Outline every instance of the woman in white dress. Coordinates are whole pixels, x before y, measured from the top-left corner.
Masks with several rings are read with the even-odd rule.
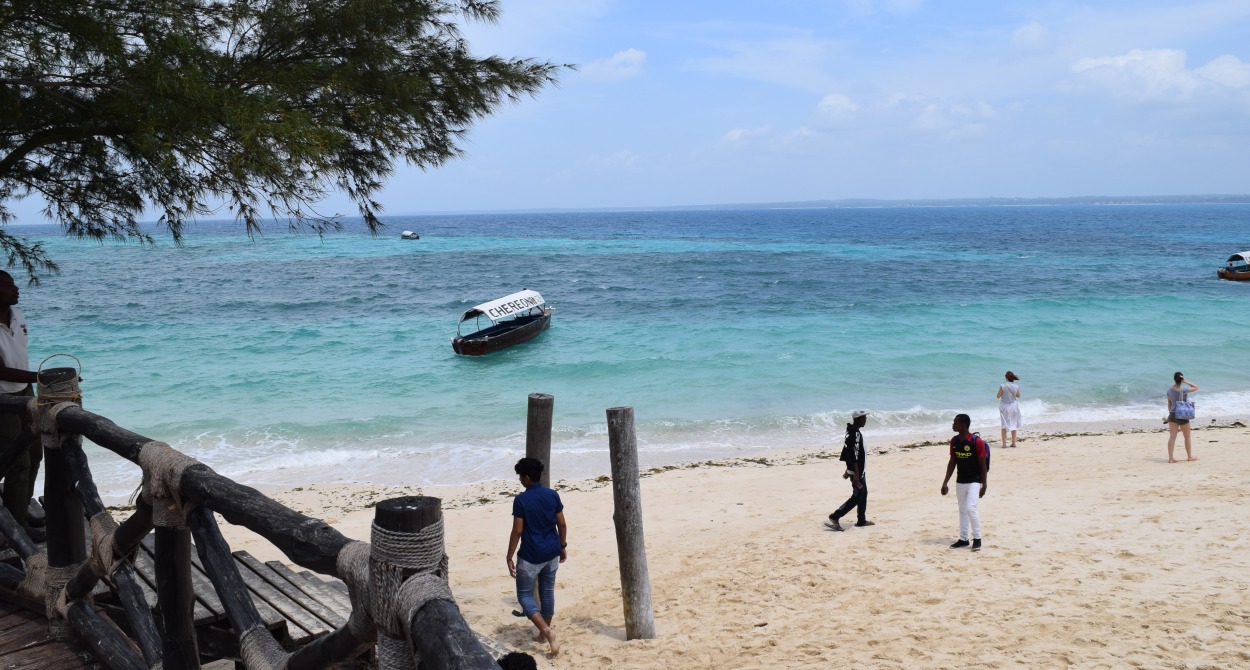
[[[1006,380],[998,389],[997,396],[1000,400],[1001,438],[1000,444],[1011,447],[1016,447],[1017,431],[1021,425],[1021,417],[1018,400],[1021,394],[1017,383],[1019,379],[1012,371],[1007,371],[1005,375]],[[1008,430],[1011,432],[1011,442],[1008,446],[1006,442]]]

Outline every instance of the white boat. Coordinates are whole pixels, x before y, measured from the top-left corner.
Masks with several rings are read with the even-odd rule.
[[[414,231],[406,230],[401,232],[401,239],[409,240],[413,240],[420,239],[419,234]]]

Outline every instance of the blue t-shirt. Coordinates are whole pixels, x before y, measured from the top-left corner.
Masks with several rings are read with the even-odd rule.
[[[559,556],[561,550],[559,534],[556,525],[556,514],[562,512],[563,508],[558,492],[535,483],[514,498],[513,516],[523,519],[524,523],[518,557],[529,563],[543,563]]]

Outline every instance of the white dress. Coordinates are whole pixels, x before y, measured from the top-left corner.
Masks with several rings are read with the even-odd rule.
[[[1016,394],[1018,390],[1018,384],[1011,382],[1005,382],[1000,387],[1002,394],[999,407],[1002,428],[1009,431],[1021,429],[1022,421]]]

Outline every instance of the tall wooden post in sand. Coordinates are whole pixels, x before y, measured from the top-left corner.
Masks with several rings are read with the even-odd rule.
[[[528,396],[527,430],[526,437],[526,457],[535,458],[544,463],[544,469],[540,481],[542,487],[550,488],[550,474],[552,470],[551,455],[551,439],[554,399],[553,395],[542,393],[533,393]]]
[[[613,517],[617,540],[627,640],[640,639],[652,639],[656,637],[644,535],[637,447],[632,407],[616,407],[607,409],[607,414],[614,507]]]

